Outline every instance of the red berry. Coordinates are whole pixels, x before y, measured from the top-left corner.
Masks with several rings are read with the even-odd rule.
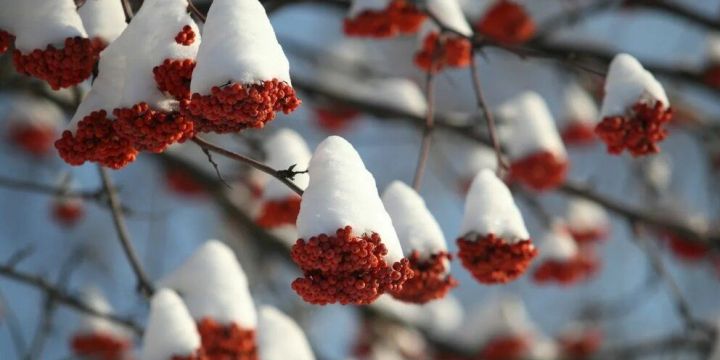
[[[606,143],[608,153],[618,155],[627,149],[634,157],[658,153],[660,149],[657,143],[667,138],[667,130],[662,126],[671,120],[673,112],[671,108],[666,109],[662,103],[658,101],[652,106],[642,101],[635,104],[627,116],[612,116],[606,117],[595,127],[595,133]]]
[[[42,156],[46,155],[51,151],[56,135],[56,130],[54,126],[42,124],[34,124],[27,122],[22,123],[18,122],[11,124],[9,128],[9,137],[10,141],[21,149],[34,156]]]
[[[219,359],[254,360],[258,359],[256,340],[256,335],[254,329],[246,329],[239,327],[236,323],[226,324],[222,324],[208,318],[204,318],[196,325],[200,334],[202,343],[202,348],[207,359]]]
[[[414,63],[421,69],[429,72],[436,73],[448,66],[459,68],[470,66],[472,59],[472,45],[469,40],[455,35],[440,35],[436,32],[431,32],[425,38],[421,49],[415,54]]]
[[[74,354],[79,357],[84,358],[100,360],[122,360],[127,358],[127,353],[130,347],[130,343],[125,340],[117,338],[109,334],[99,333],[92,333],[90,334],[79,334],[72,337],[70,345]]]
[[[297,217],[299,213],[301,200],[300,197],[295,196],[293,197],[281,200],[269,200],[264,203],[260,215],[256,221],[258,225],[267,229],[279,227],[285,225],[295,225]]]
[[[114,114],[117,119],[112,124],[115,131],[119,136],[129,141],[135,149],[157,153],[164,151],[167,147],[177,142],[181,143],[194,136],[194,123],[177,112],[166,112],[150,108],[144,101],[129,108],[114,109]]]
[[[48,45],[44,50],[36,49],[27,55],[16,49],[13,54],[13,60],[17,71],[23,74],[34,76],[42,80],[46,80],[53,90],[70,87],[79,83],[88,78],[92,73],[95,64],[98,60],[100,51],[90,39],[78,37],[65,39],[64,47],[57,49],[52,45]]]
[[[53,204],[52,209],[52,218],[59,224],[66,227],[71,227],[75,225],[84,217],[85,211],[84,206],[82,201],[78,199],[60,199]]]
[[[446,252],[440,252],[430,255],[428,259],[421,260],[418,251],[414,251],[409,258],[410,268],[414,274],[412,278],[407,280],[399,291],[393,291],[392,296],[401,301],[420,304],[426,303],[432,300],[443,298],[448,291],[458,285],[457,280],[448,274],[451,255]]]
[[[194,68],[196,64],[194,60],[190,59],[185,59],[181,60],[175,59],[166,59],[162,64],[153,68],[154,78],[159,90],[166,92],[178,100],[186,99],[190,98],[190,84]]]
[[[522,44],[532,38],[535,33],[535,25],[533,20],[522,6],[510,0],[500,0],[493,5],[476,25],[477,30],[493,40],[503,44],[512,45]]]
[[[552,189],[562,184],[565,180],[568,168],[568,161],[563,156],[562,158],[548,151],[541,151],[526,156],[512,163],[510,167],[510,181],[516,181],[522,183],[535,190],[542,191]]]
[[[344,22],[344,32],[349,36],[359,36],[379,38],[386,38],[395,36],[401,34],[409,34],[416,33],[419,29],[426,17],[424,13],[420,11],[410,2],[406,0],[392,0],[384,10],[365,10],[358,14],[353,18],[347,18]]]
[[[509,243],[493,234],[469,236],[457,240],[459,251],[458,255],[462,264],[474,277],[477,281],[487,284],[504,284],[517,278],[525,272],[532,260],[537,254],[537,250],[529,239],[519,241],[515,243]]]

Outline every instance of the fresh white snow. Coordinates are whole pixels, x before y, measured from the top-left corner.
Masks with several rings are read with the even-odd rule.
[[[311,153],[303,138],[293,130],[284,128],[279,130],[263,142],[262,146],[266,156],[265,163],[272,168],[279,170],[283,170],[288,169],[291,165],[296,165],[294,171],[303,171],[307,169],[311,157]],[[264,173],[258,175],[267,181],[263,192],[263,198],[266,200],[282,200],[298,196],[295,192],[288,188],[288,186],[276,179]],[[309,174],[297,174],[292,182],[302,189],[306,188],[309,181]]]
[[[601,108],[600,117],[625,115],[632,106],[634,104],[638,102],[647,102],[653,104],[657,101],[662,102],[665,107],[669,107],[669,101],[662,85],[656,80],[652,74],[643,68],[639,61],[630,55],[622,53],[615,56],[610,65],[605,84],[605,95]]]
[[[201,347],[200,336],[197,331],[196,326],[187,309],[180,298],[174,291],[166,289],[159,289],[153,297],[151,301],[149,320],[143,338],[143,346],[140,357],[141,360],[166,360],[176,356],[186,356],[192,354]]]
[[[77,11],[88,34],[92,38],[99,37],[108,44],[115,40],[123,31],[126,27],[125,17],[121,1],[113,0],[86,0],[82,6]]]
[[[265,360],[314,360],[315,358],[309,343],[303,331],[293,319],[272,306],[260,306],[259,311],[258,334],[258,350],[260,359]]]

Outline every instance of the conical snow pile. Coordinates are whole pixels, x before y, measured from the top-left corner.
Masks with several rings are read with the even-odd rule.
[[[88,37],[73,0],[25,0],[4,6],[3,12],[7,12],[2,21],[8,25],[0,25],[7,32],[15,35],[15,50],[13,54],[13,61],[18,72],[36,77],[45,81],[55,90],[75,85],[89,77],[98,58],[99,49]]]
[[[533,273],[533,280],[538,283],[542,284],[547,283],[557,283],[563,285],[571,285],[587,279],[595,273],[598,269],[598,262],[591,250],[587,248],[581,250],[567,232],[564,225],[565,224],[555,223],[552,228],[544,237],[540,246],[539,264]]]
[[[309,343],[303,331],[294,320],[274,307],[268,306],[262,306],[259,310],[258,328],[259,358],[263,360],[314,360],[315,358]]]
[[[661,150],[657,144],[667,137],[667,131],[663,126],[672,119],[672,112],[669,101],[661,84],[633,57],[627,54],[618,54],[611,62],[605,85],[605,94],[600,113],[601,121],[595,128],[596,134],[606,143],[608,152],[617,155],[626,150],[634,157],[657,153]]]
[[[413,277],[405,282],[400,290],[392,292],[393,297],[406,302],[422,304],[437,299],[443,298],[458,283],[449,273],[449,262],[452,256],[448,253],[446,242],[439,225],[426,206],[424,201],[417,192],[402,182],[396,181],[389,185],[382,195],[383,204],[391,218],[401,244],[409,260],[410,266],[414,273]]]
[[[524,92],[501,105],[498,109],[498,115],[510,126],[505,143],[511,163],[510,170],[510,179],[521,183],[537,191],[549,190],[562,184],[565,180],[568,168],[568,162],[566,150],[558,133],[552,116],[543,98],[535,92]]]
[[[387,38],[396,36],[402,34],[412,34],[417,32],[420,28],[427,16],[415,6],[413,0],[353,0],[352,4],[344,23],[344,32],[349,36],[380,38]]]
[[[118,37],[126,27],[125,17],[121,2],[110,0],[85,0],[77,11],[88,34],[89,38],[93,40],[98,49],[103,49]]]
[[[591,95],[576,83],[572,83],[565,88],[564,95],[564,99],[565,110],[561,128],[561,137],[566,145],[584,145],[593,143],[596,139],[594,131],[597,122],[598,112],[597,106]]]
[[[263,190],[262,197],[262,209],[256,221],[261,226],[268,229],[286,226],[295,226],[300,208],[300,197],[283,183],[274,178],[269,178]],[[289,129],[281,129],[263,143],[263,148],[267,156],[265,163],[272,168],[281,170],[293,167],[293,171],[302,171],[306,170],[311,157],[310,151],[302,137],[294,131]],[[305,174],[295,174],[293,181],[299,188],[303,189],[307,187],[309,176]]]
[[[475,24],[475,29],[483,35],[501,44],[508,45],[518,45],[526,42],[534,36],[536,31],[535,23],[524,7],[515,0],[493,0],[493,4],[489,6]]]
[[[524,273],[537,252],[531,241],[520,212],[516,205],[508,188],[492,171],[485,169],[478,173],[472,183],[466,201],[461,236],[457,241],[461,263],[479,282],[489,284],[503,284],[515,279]]]
[[[192,98],[183,101],[183,112],[194,119],[198,131],[205,132],[227,133],[236,132],[248,128],[261,128],[269,121],[273,120],[279,110],[286,114],[295,110],[301,103],[291,86],[288,61],[279,43],[263,6],[256,0],[216,0],[211,4],[203,30],[204,40],[199,50],[191,84]]]
[[[299,238],[291,251],[292,258],[303,272],[303,277],[295,280],[291,286],[307,302],[321,305],[334,303],[349,304],[369,304],[386,291],[399,291],[403,285],[413,274],[407,259],[403,259],[403,252],[389,215],[386,211],[378,194],[374,178],[368,171],[353,146],[341,137],[331,136],[318,145],[308,167],[310,182],[303,196],[297,222]]]
[[[567,207],[565,220],[567,224],[567,229],[577,244],[580,245],[595,243],[606,238],[609,232],[610,223],[606,212],[604,208],[591,201],[578,198],[576,199],[571,199]]]
[[[207,358],[203,352],[199,335],[192,318],[180,297],[173,290],[161,289],[152,297],[149,318],[143,337],[143,346],[139,360],[203,360]]]
[[[10,143],[26,153],[37,157],[41,157],[47,155],[52,151],[54,141],[58,134],[64,119],[62,111],[54,104],[44,99],[22,96],[10,97],[8,112],[3,115],[4,120],[7,125],[6,132]]]
[[[246,360],[257,359],[256,333],[257,317],[252,299],[249,292],[247,278],[231,249],[218,240],[209,240],[204,244],[184,263],[162,281],[163,285],[174,289],[181,293],[190,313],[195,320],[202,340],[202,347],[208,358],[228,358]]]
[[[118,135],[130,141],[137,150],[159,153],[175,142],[182,142],[194,136],[194,127],[192,122],[177,111],[179,105],[175,100],[189,97],[189,85],[200,40],[197,27],[187,11],[187,1],[181,0],[147,0],[134,17],[126,30],[116,41],[122,48],[126,61],[124,86],[116,107],[113,111],[116,120],[113,124]],[[193,41],[176,41],[181,33],[184,40],[189,37]]]
[[[119,360],[128,358],[131,342],[131,335],[127,329],[120,327],[114,323],[104,318],[91,315],[83,315],[79,327],[72,336],[70,346],[75,355],[82,358]],[[95,288],[90,288],[84,292],[83,297],[86,304],[96,311],[102,314],[112,314],[112,308],[99,290]]]
[[[472,44],[468,38],[473,35],[473,31],[464,16],[457,0],[427,0],[426,4],[429,10],[442,26],[453,31],[442,31],[438,25],[431,21],[427,21],[419,33],[420,48],[416,53],[414,59],[415,65],[426,72],[436,73],[446,67],[462,68],[470,65],[472,58]]]

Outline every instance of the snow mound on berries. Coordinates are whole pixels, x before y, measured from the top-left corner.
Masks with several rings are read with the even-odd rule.
[[[535,326],[529,318],[522,300],[516,297],[508,295],[495,296],[472,310],[466,321],[456,334],[455,338],[462,344],[471,347],[484,343],[496,337],[510,336],[528,334],[535,332]]]
[[[97,333],[108,334],[123,339],[128,339],[132,337],[129,329],[119,326],[115,323],[105,318],[88,314],[83,314],[79,325],[78,333],[83,334],[99,334]],[[82,291],[82,299],[89,307],[101,314],[107,315],[112,314],[113,310],[110,304],[97,287],[90,287]]]
[[[64,115],[61,109],[55,104],[47,100],[37,97],[33,97],[22,95],[12,95],[5,98],[9,100],[7,110],[2,117],[8,122],[15,124],[27,124],[41,126],[49,126],[56,127],[63,123],[64,119]]]
[[[605,95],[601,109],[601,118],[609,116],[625,115],[632,105],[639,101],[653,104],[657,101],[661,101],[666,109],[669,105],[669,101],[663,87],[654,77],[649,71],[645,70],[638,60],[627,54],[622,53],[615,56],[610,65],[605,84]]]
[[[201,341],[196,326],[187,309],[178,295],[170,289],[159,289],[151,301],[149,320],[143,338],[143,347],[140,358],[142,360],[154,360],[169,359],[175,356],[186,356],[192,354],[201,347]]]
[[[504,143],[507,147],[508,155],[513,159],[518,159],[536,152],[546,150],[557,156],[566,158],[566,151],[558,132],[555,123],[544,99],[538,94],[529,90],[520,94],[505,102],[499,107],[497,113],[509,126],[509,131],[505,133]]]
[[[197,64],[192,77],[191,88],[192,93],[208,94],[213,86],[220,86],[230,82],[245,84],[257,83],[275,78],[290,84],[289,63],[277,38],[263,6],[256,0],[215,0],[211,4],[203,30],[204,41],[200,47],[197,58]]]
[[[153,68],[163,63],[164,59],[194,59],[200,43],[199,36],[188,46],[178,44],[174,38],[185,25],[189,25],[195,33],[200,34],[197,26],[187,12],[187,0],[147,0],[133,18],[127,28],[115,42],[126,59],[125,79],[120,98],[117,103],[118,107],[131,107],[137,103],[144,102],[166,111],[172,110],[171,106],[172,102],[167,100],[165,95],[159,90],[153,76]]]
[[[464,216],[460,235],[475,233],[484,235],[489,234],[494,234],[509,243],[513,243],[528,239],[529,235],[521,214],[513,199],[511,192],[503,182],[489,169],[483,169],[477,174],[472,183],[466,199]]]
[[[459,33],[465,36],[472,36],[473,32],[463,13],[463,12],[457,0],[427,0],[426,5],[430,13],[437,18],[438,22],[443,26],[451,30]],[[433,21],[428,21],[428,23],[432,23],[432,27],[437,28]]]
[[[259,357],[264,360],[284,360],[288,359],[299,360],[314,360],[315,358],[308,341],[303,331],[294,320],[274,307],[268,306],[261,306],[259,310],[258,335],[258,345]]]
[[[596,104],[591,95],[578,84],[576,83],[571,83],[564,89],[564,121],[591,123],[597,122],[598,118],[598,109]]]
[[[76,6],[74,0],[23,0],[5,4],[2,10],[7,16],[2,18],[7,19],[9,31],[16,35],[15,44],[16,48],[24,53],[29,53],[34,49],[45,49],[49,44],[62,45],[67,37],[88,37],[82,22],[76,10]]]
[[[391,219],[406,256],[414,251],[418,251],[421,259],[427,259],[430,255],[447,250],[446,240],[438,223],[427,207],[421,196],[413,189],[401,181],[393,181],[382,194],[382,201]]]
[[[263,143],[263,149],[267,155],[266,164],[274,169],[283,170],[288,169],[291,165],[296,165],[294,171],[303,171],[307,169],[311,157],[311,153],[303,138],[296,132],[290,129],[283,128],[279,130]],[[267,200],[281,200],[297,196],[287,185],[274,178],[269,178],[263,192],[263,198]],[[307,186],[309,181],[309,174],[296,174],[293,183],[304,190]],[[263,173],[263,177],[268,178],[268,176]]]
[[[115,40],[123,31],[126,27],[125,17],[121,1],[111,0],[87,0],[77,11],[88,34],[91,38],[98,37],[108,44]]]
[[[195,320],[199,321],[206,317],[227,325],[234,323],[242,328],[249,329],[255,328],[257,321],[257,317],[252,299],[249,292],[247,278],[236,258],[234,253],[228,246],[217,240],[208,240],[188,259],[178,268],[162,280],[162,285],[176,290],[181,294],[190,312]]]
[[[356,235],[375,232],[380,236],[388,251],[386,259],[390,263],[394,263],[403,258],[403,252],[391,220],[381,201],[373,175],[368,171],[358,153],[350,143],[338,136],[330,136],[317,146],[308,167],[310,182],[302,198],[300,210],[297,220],[298,234],[300,238],[307,239],[322,234],[334,235],[338,229],[351,226]]]
[[[539,246],[539,259],[564,260],[568,260],[574,257],[578,252],[578,248],[576,243],[567,231],[564,230],[564,225],[560,223],[555,223],[543,236]]]
[[[605,229],[609,223],[608,215],[604,208],[593,202],[582,198],[574,198],[569,203],[566,212],[566,221],[570,230],[580,232],[601,229]]]

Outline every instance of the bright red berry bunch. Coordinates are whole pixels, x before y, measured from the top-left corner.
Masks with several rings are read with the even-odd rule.
[[[0,29],[0,54],[1,54],[7,51],[12,44],[14,40],[14,36],[11,34],[5,31]]]
[[[60,138],[54,144],[63,160],[71,165],[81,165],[86,161],[96,162],[113,169],[118,169],[123,167],[135,160],[138,151],[132,145],[130,141],[120,136],[113,127],[113,121],[107,118],[107,113],[103,110],[91,112],[78,122],[76,131],[65,130]]]
[[[346,18],[344,22],[344,33],[350,36],[358,36],[380,38],[386,38],[396,36],[399,34],[411,34],[417,32],[425,19],[426,15],[415,7],[409,0],[392,0],[384,10],[364,10],[356,16],[352,18]]]
[[[672,119],[672,109],[665,107],[662,102],[656,101],[653,105],[643,102],[637,102],[632,108],[629,114],[625,116],[607,116],[595,128],[596,134],[606,143],[608,152],[612,154],[621,154],[625,149],[634,157],[658,153],[660,149],[657,143],[667,138],[667,131],[663,126]]]
[[[441,252],[431,255],[426,259],[421,259],[420,255],[416,250],[408,257],[410,268],[415,275],[404,283],[400,291],[393,292],[392,296],[401,301],[420,304],[426,303],[432,300],[443,298],[450,290],[458,285],[457,280],[448,274],[448,263],[453,256],[447,252]]]
[[[599,349],[602,343],[603,337],[601,331],[594,329],[590,329],[562,336],[559,338],[559,342],[562,354],[571,359],[584,359],[592,357]]]
[[[192,45],[196,39],[196,35],[195,33],[190,25],[185,25],[179,33],[175,36],[175,40],[178,44],[186,46]]]
[[[516,360],[523,359],[530,349],[530,345],[527,339],[521,336],[501,336],[492,339],[484,345],[480,353],[479,359],[490,360]]]
[[[553,282],[565,285],[571,285],[586,279],[593,275],[599,269],[599,262],[593,255],[586,251],[581,251],[574,256],[568,259],[547,259],[540,264],[533,274],[533,280],[538,283],[546,283]]]
[[[35,156],[42,156],[47,154],[51,151],[56,135],[56,130],[54,126],[49,125],[26,123],[12,123],[9,128],[9,138],[12,143],[28,153]]]
[[[568,169],[568,161],[564,157],[560,157],[552,152],[546,150],[544,151],[536,152],[515,161],[510,165],[510,179],[524,184],[535,190],[541,191],[554,188],[562,184],[566,177]]]
[[[472,60],[472,45],[468,39],[453,35],[441,35],[436,32],[431,32],[425,38],[421,49],[415,55],[414,62],[419,68],[427,72],[436,73],[446,67],[450,67],[461,68],[469,66]]]
[[[297,197],[292,197],[280,200],[267,200],[263,205],[260,215],[256,221],[258,225],[264,228],[274,228],[286,225],[295,225],[300,209],[301,198]]]
[[[571,121],[561,130],[561,138],[566,145],[585,145],[593,143],[596,138],[593,125],[579,121]]]
[[[153,68],[153,74],[158,87],[162,91],[167,93],[177,100],[186,99],[190,97],[190,85],[193,71],[196,64],[194,60],[190,59],[185,59],[181,60],[175,59],[165,59],[162,64]]]
[[[216,359],[257,360],[258,358],[255,329],[243,329],[233,323],[228,325],[221,324],[209,318],[205,318],[198,323],[197,327],[201,337],[202,345],[202,350],[208,360]]]
[[[99,333],[94,333],[90,334],[81,334],[73,336],[71,340],[71,348],[74,354],[82,358],[101,360],[122,360],[126,358],[130,344],[126,341],[107,334]]]
[[[243,85],[235,83],[221,87],[212,87],[210,95],[193,94],[190,99],[183,101],[181,105],[182,113],[195,120],[196,130],[200,132],[231,133],[248,128],[261,128],[269,121],[275,118],[277,110],[287,114],[295,110],[302,103],[296,96],[294,89],[289,84],[276,79],[259,84]]]
[[[194,124],[178,112],[167,112],[155,110],[145,103],[139,103],[130,108],[114,109],[116,120],[112,122],[114,129],[118,135],[130,142],[135,149],[157,153],[164,151],[170,145],[177,142],[181,143],[194,136]]]
[[[676,257],[684,261],[690,262],[694,262],[705,259],[709,255],[711,248],[705,244],[688,240],[680,236],[673,234],[667,235],[669,248]]]
[[[319,126],[327,131],[335,133],[346,129],[350,124],[354,120],[358,117],[359,111],[350,108],[338,107],[315,107],[314,110],[316,117],[317,123]]]
[[[44,50],[36,49],[27,55],[16,49],[13,54],[13,59],[16,69],[20,73],[33,76],[48,82],[52,89],[56,90],[69,87],[77,84],[88,78],[92,73],[94,67],[99,58],[100,49],[90,39],[78,37],[65,39],[64,47],[58,49],[52,45],[48,45]]]
[[[510,45],[522,44],[532,38],[535,33],[535,23],[524,8],[520,5],[510,0],[500,0],[488,10],[480,21],[475,26],[477,30],[486,36],[500,43]]]
[[[290,251],[294,262],[303,270],[303,277],[295,280],[291,287],[307,302],[320,305],[330,304],[338,302],[342,304],[369,304],[386,291],[393,292],[400,291],[404,283],[414,275],[407,258],[390,265],[385,260],[388,251],[377,233],[358,235],[353,234],[351,226],[338,229],[334,237],[323,234],[311,238],[307,240],[299,239]]]
[[[517,278],[524,273],[538,252],[530,240],[522,240],[511,244],[491,233],[485,236],[466,236],[457,240],[459,251],[458,255],[462,264],[474,277],[477,281],[487,284],[504,284]]]

